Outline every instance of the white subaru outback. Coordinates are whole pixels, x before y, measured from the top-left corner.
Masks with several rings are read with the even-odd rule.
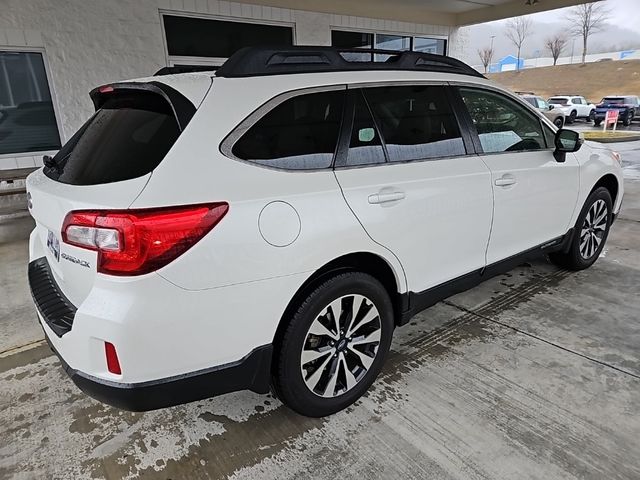
[[[395,327],[405,324],[414,313],[536,255],[544,254],[563,267],[576,270],[589,267],[599,257],[624,194],[619,156],[594,144],[584,144],[576,132],[557,129],[526,102],[490,82],[468,66],[451,58],[411,52],[378,52],[385,62],[353,61],[354,53],[325,47],[294,47],[286,49],[252,48],[239,51],[215,72],[168,74],[102,86],[90,92],[97,111],[53,158],[28,178],[29,207],[37,224],[30,238],[29,282],[42,328],[69,375],[80,388],[101,401],[129,410],[155,409],[243,389],[266,394],[270,389],[292,409],[308,416],[323,416],[347,407],[365,393],[382,368]]]

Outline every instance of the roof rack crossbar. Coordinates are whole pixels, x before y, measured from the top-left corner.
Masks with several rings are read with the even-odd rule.
[[[283,74],[375,70],[427,71],[453,73],[485,78],[484,76],[468,65],[456,59],[440,55],[420,52],[371,49],[366,50],[353,48],[343,49],[332,47],[295,46],[291,47],[246,47],[237,51],[220,67],[216,70],[216,76],[232,78]]]

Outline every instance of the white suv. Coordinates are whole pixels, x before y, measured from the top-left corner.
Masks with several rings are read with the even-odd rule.
[[[594,104],[588,102],[583,96],[569,95],[557,95],[550,98],[547,103],[556,109],[564,113],[567,123],[571,124],[577,119],[583,119],[587,121],[593,120],[595,115],[596,107]]]
[[[445,57],[409,52],[389,54],[386,62],[348,61],[352,53],[321,47],[294,47],[284,50],[256,48],[239,51],[217,71],[166,75],[101,86],[90,93],[97,111],[55,156],[28,178],[29,207],[37,224],[30,238],[29,282],[42,326],[69,375],[82,390],[107,403],[133,411],[160,408],[241,389],[266,392],[272,389],[288,406],[305,415],[323,416],[347,407],[364,394],[382,368],[394,330],[424,308],[535,255],[549,253],[553,261],[572,269],[587,268],[598,258],[623,197],[621,168],[616,154],[592,144],[583,145],[577,133],[556,128],[523,100],[495,85],[461,62]]]

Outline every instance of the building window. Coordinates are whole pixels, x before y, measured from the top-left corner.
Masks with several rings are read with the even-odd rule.
[[[0,155],[32,153],[46,151],[58,150],[61,146],[60,137],[45,69],[42,53],[32,52],[4,51],[0,50]]]
[[[443,55],[446,55],[447,40],[443,38],[436,38],[387,34],[333,30],[331,31],[331,44],[335,47],[348,49],[352,48],[356,49],[369,50],[374,48],[379,49],[399,51],[413,51]],[[350,60],[354,60],[371,61],[371,54],[350,54],[344,57]],[[389,56],[380,55],[376,55],[376,61],[385,61]]]
[[[224,60],[243,47],[262,45],[293,46],[293,27],[273,25],[216,20],[183,16],[163,15],[163,21],[170,64],[175,65],[220,65]]]
[[[444,55],[446,54],[447,40],[445,39],[430,38],[424,37],[414,37],[413,42],[413,50],[419,52],[435,54]]]

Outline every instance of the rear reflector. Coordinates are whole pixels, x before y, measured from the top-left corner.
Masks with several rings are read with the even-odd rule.
[[[101,273],[124,276],[140,275],[154,271],[166,265],[190,248],[208,233],[226,214],[229,208],[227,202],[151,209],[103,211],[99,210],[73,211],[66,215],[62,229],[62,238],[65,243],[98,252],[97,270]]]
[[[115,347],[112,343],[105,342],[105,353],[108,371],[113,374],[117,374],[119,375],[122,373],[119,361]]]

